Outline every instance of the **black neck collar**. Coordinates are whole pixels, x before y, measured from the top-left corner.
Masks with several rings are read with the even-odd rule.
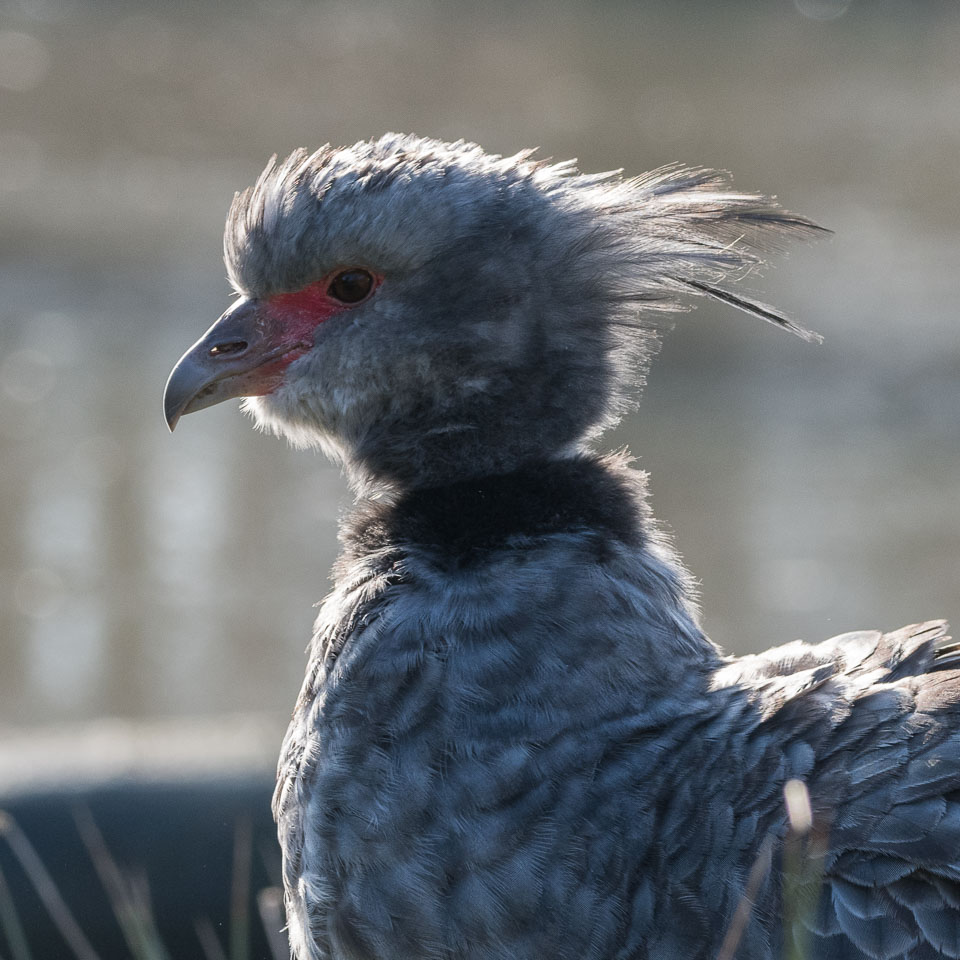
[[[356,557],[404,545],[419,545],[463,559],[522,540],[569,532],[588,532],[602,539],[640,545],[646,512],[644,474],[629,469],[623,457],[582,456],[532,463],[510,473],[462,480],[449,484],[404,492],[389,500],[362,500],[345,523],[341,535],[348,556]]]

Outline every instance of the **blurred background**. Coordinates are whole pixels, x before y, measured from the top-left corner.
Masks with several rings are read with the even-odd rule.
[[[629,446],[652,476],[653,503],[701,584],[704,627],[728,651],[749,652],[779,642],[946,616],[960,623],[960,179],[960,4],[930,0],[708,0],[487,3],[416,0],[202,4],[88,0],[3,0],[0,41],[0,796],[59,790],[64,784],[220,774],[268,778],[302,674],[315,603],[327,590],[337,517],[348,501],[342,477],[321,458],[256,434],[231,403],[186,419],[171,438],[160,415],[162,386],[173,363],[229,303],[220,250],[223,217],[234,191],[252,182],[271,153],[367,138],[389,129],[478,141],[496,153],[538,145],[545,157],[578,157],[585,171],[622,167],[632,175],[675,160],[732,170],[738,187],[767,193],[834,230],[834,238],[793,252],[754,287],[826,338],[812,347],[716,305],[677,317],[649,378],[643,405],[605,444]]]

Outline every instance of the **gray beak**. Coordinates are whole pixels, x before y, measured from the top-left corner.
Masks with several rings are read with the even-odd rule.
[[[262,395],[272,392],[282,381],[286,354],[308,345],[281,343],[277,324],[268,317],[256,300],[241,299],[228,309],[206,333],[180,359],[169,376],[164,393],[164,414],[169,430],[173,431],[181,416],[214,405],[230,398]]]

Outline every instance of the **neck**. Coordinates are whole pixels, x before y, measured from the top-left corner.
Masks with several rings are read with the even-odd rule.
[[[624,460],[585,455],[568,458],[537,461],[509,471],[398,491],[381,490],[374,496],[361,500],[347,527],[347,542],[360,552],[384,540],[420,544],[461,560],[517,541],[582,530],[635,547],[643,544],[650,515],[645,504],[644,475],[628,469]]]
[[[629,469],[624,457],[583,456],[529,465],[516,471],[399,493],[388,499],[361,501],[342,526],[343,551],[335,573],[340,589],[370,597],[392,584],[407,584],[412,591],[424,590],[435,626],[447,619],[455,636],[467,636],[490,618],[490,635],[498,635],[509,620],[526,656],[558,657],[573,664],[589,648],[597,671],[609,656],[618,664],[615,673],[635,676],[624,689],[657,697],[678,684],[698,683],[704,669],[717,664],[718,650],[700,631],[688,575],[661,536],[645,502],[645,474]]]

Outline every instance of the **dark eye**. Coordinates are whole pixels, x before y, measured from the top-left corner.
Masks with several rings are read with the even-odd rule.
[[[374,281],[372,274],[365,270],[359,269],[350,269],[337,274],[331,281],[328,288],[328,293],[338,301],[349,304],[357,303],[367,297],[373,287]]]

